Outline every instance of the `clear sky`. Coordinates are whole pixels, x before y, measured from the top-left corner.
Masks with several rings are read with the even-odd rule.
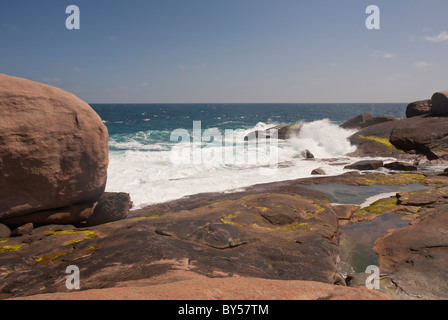
[[[56,86],[73,93],[89,103],[153,103],[322,102],[407,102],[430,98],[435,91],[448,90],[448,0],[160,0],[0,0],[0,73],[22,77]],[[381,10],[381,30],[368,30],[365,25],[367,5],[376,4]],[[68,30],[64,24],[69,15],[64,12],[68,5],[77,5],[80,10],[80,30]]]

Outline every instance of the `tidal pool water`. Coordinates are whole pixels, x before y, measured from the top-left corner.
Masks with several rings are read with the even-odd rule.
[[[320,192],[329,197],[332,204],[345,204],[362,205],[369,198],[382,194],[405,192],[414,191],[431,188],[431,187],[424,186],[418,183],[407,185],[391,186],[383,185],[355,186],[336,184],[327,184],[305,185],[296,185],[299,187],[305,188]]]
[[[340,258],[340,272],[344,275],[356,273],[364,273],[367,267],[371,265],[378,265],[378,258],[373,249],[376,240],[386,235],[389,230],[402,228],[409,225],[409,219],[404,215],[393,213],[386,213],[372,220],[355,223],[350,223],[341,227],[340,244],[341,253]],[[350,204],[365,207],[377,200],[388,197],[400,192],[407,192],[432,188],[417,183],[409,185],[397,186],[374,185],[370,186],[354,186],[335,184],[307,185],[299,185],[297,186],[320,192],[329,197],[332,204]]]
[[[392,229],[399,229],[409,225],[409,220],[403,215],[395,213],[386,213],[373,220],[356,223],[350,223],[341,227],[340,244],[341,253],[340,258],[341,263],[340,265],[341,273],[345,275],[353,273],[364,273],[366,269],[369,265],[378,265],[378,258],[373,249],[375,240],[384,236]]]

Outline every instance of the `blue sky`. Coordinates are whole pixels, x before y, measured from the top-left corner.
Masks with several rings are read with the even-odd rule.
[[[53,85],[73,93],[90,103],[211,103],[264,102],[268,103],[307,102],[406,102],[429,98],[435,91],[448,90],[448,18],[448,0],[368,0],[218,0],[1,0],[0,6],[0,72]],[[366,30],[366,6],[376,4],[381,9],[381,30]],[[76,4],[81,10],[81,30],[66,30],[66,6]]]

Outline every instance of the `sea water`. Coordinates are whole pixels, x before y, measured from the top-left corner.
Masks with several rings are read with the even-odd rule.
[[[389,115],[398,118],[404,118],[406,104],[94,104],[92,106],[102,118],[109,131],[110,160],[106,190],[112,192],[128,192],[131,196],[135,209],[142,208],[148,205],[174,200],[190,195],[207,192],[234,192],[255,184],[295,179],[311,176],[311,171],[320,167],[329,175],[337,175],[345,172],[344,167],[347,162],[358,160],[345,158],[345,155],[355,150],[347,138],[355,132],[338,127],[345,121],[362,113],[370,113],[374,115]],[[266,167],[269,163],[258,162],[254,163],[239,161],[230,162],[221,161],[215,157],[199,163],[173,163],[172,158],[173,153],[181,144],[177,141],[172,141],[173,130],[182,129],[192,133],[194,121],[200,121],[202,133],[208,129],[216,129],[225,137],[226,130],[232,130],[240,138],[256,130],[263,130],[277,125],[297,123],[302,125],[299,135],[283,140],[269,141],[270,145],[275,146],[279,164],[274,174],[266,175],[260,174],[260,167]],[[188,146],[194,150],[207,148],[220,154],[233,152],[238,142],[230,144],[223,141],[222,145],[203,142]],[[312,161],[304,159],[302,154],[303,150],[309,150],[316,158]],[[344,158],[339,162],[332,162],[325,159]]]

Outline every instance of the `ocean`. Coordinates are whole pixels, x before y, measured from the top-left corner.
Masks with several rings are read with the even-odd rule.
[[[314,169],[321,168],[329,175],[343,174],[346,163],[355,159],[348,159],[344,156],[356,149],[346,140],[353,132],[339,127],[344,121],[363,113],[370,113],[376,116],[389,115],[398,118],[405,118],[406,104],[385,104],[91,104],[95,111],[99,114],[109,131],[110,161],[106,191],[130,193],[135,210],[153,204],[177,199],[190,195],[207,192],[235,192],[255,184],[309,177]],[[270,139],[265,144],[245,143],[243,138],[249,133],[278,125],[302,123],[300,134],[287,140]],[[305,160],[303,150],[308,150],[315,156],[314,160]],[[175,132],[189,133],[188,138],[181,139]],[[271,155],[275,155],[277,165],[273,166]],[[268,174],[262,172],[261,168],[271,168]],[[205,132],[214,133],[213,138],[206,137]],[[249,160],[252,154],[259,155],[254,161]],[[181,156],[192,161],[178,161]],[[199,158],[194,158],[198,152],[203,156]],[[202,136],[200,141],[193,138]],[[227,136],[228,131],[234,134]],[[335,158],[340,160],[331,162]]]

